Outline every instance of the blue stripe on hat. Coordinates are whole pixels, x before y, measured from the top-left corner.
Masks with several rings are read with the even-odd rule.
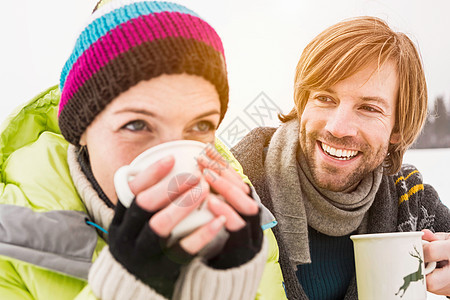
[[[96,19],[87,26],[80,35],[77,41],[73,51],[63,68],[60,79],[60,90],[64,89],[63,88],[69,72],[73,65],[82,54],[86,50],[101,37],[105,35],[109,31],[115,28],[119,25],[142,15],[165,12],[174,12],[183,13],[199,17],[195,12],[181,5],[175,3],[165,2],[147,1],[145,2],[139,2],[126,5]]]

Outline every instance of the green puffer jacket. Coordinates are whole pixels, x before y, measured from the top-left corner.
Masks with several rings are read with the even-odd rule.
[[[1,174],[0,191],[0,299],[96,299],[87,281],[89,269],[107,244],[100,231],[85,222],[91,218],[71,175],[67,159],[69,144],[60,134],[57,121],[57,112],[60,95],[58,87],[53,87],[39,95],[34,99],[17,110],[7,118],[0,128],[0,170]],[[278,259],[278,247],[271,228],[277,222],[273,221],[263,225],[267,246],[267,260],[257,294],[257,299],[286,299]],[[236,170],[242,174],[242,169],[228,150],[220,141],[216,141],[216,147],[225,158],[232,161]],[[242,175],[247,182],[246,176]]]

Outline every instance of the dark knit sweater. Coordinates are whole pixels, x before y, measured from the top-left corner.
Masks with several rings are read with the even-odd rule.
[[[421,174],[412,165],[403,165],[399,173],[391,176],[384,175],[374,201],[368,212],[367,221],[367,233],[375,233],[405,231],[419,231],[423,229],[429,229],[435,232],[450,232],[450,211],[440,200],[435,190],[430,186],[423,183]],[[241,164],[245,173],[251,181],[259,195],[263,204],[277,216],[273,209],[272,201],[266,179],[264,163],[265,159],[265,150],[268,146],[276,128],[259,127],[253,130],[233,148],[232,152]],[[308,299],[297,277],[289,258],[289,252],[278,229],[274,226],[273,230],[279,247],[279,260],[283,275],[287,295],[289,299]],[[354,275],[350,282],[344,299],[357,299],[356,279]]]
[[[306,294],[311,299],[320,300],[337,299],[341,299],[345,296],[347,287],[354,274],[355,269],[353,244],[349,235],[341,236],[329,236],[321,233],[311,227],[308,227],[308,233],[309,245],[311,256],[311,263],[297,265],[296,275]]]

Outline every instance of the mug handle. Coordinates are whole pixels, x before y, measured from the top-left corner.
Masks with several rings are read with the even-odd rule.
[[[129,175],[133,175],[129,172],[130,168],[128,164],[119,168],[114,175],[114,184],[117,196],[122,205],[127,208],[131,205],[131,203],[135,197],[135,196],[130,189],[128,182]]]
[[[434,271],[435,267],[436,269],[437,263],[438,262],[433,261],[431,262],[426,263],[426,265],[424,271],[424,275],[427,275]],[[422,245],[429,243],[428,241],[422,240]]]

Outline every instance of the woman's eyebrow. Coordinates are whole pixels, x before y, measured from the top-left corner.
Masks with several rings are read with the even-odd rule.
[[[158,117],[156,116],[158,115],[153,112],[148,110],[136,108],[125,108],[118,110],[114,112],[114,114],[129,113],[135,113],[142,114],[153,117]]]
[[[152,111],[147,110],[143,109],[133,108],[124,108],[114,112],[114,114],[129,113],[136,113],[145,115],[156,118],[158,115]],[[218,110],[214,109],[200,114],[193,119],[199,119],[204,117],[216,114],[220,114],[220,112]]]
[[[221,113],[217,110],[214,109],[209,111],[199,114],[201,115],[196,116],[195,119],[199,119],[203,117],[208,116],[215,114],[219,114]]]

